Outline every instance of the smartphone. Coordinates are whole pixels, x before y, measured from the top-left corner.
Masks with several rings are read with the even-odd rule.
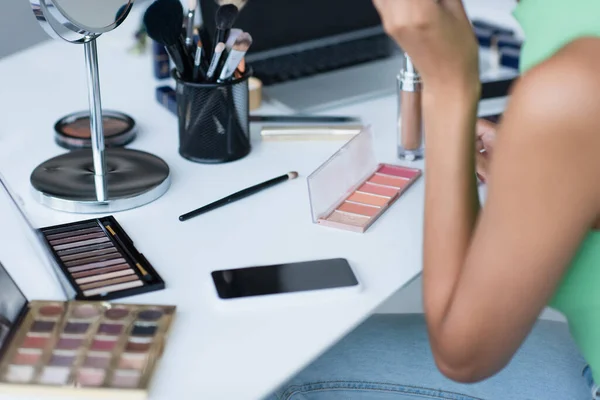
[[[213,271],[212,276],[218,295],[221,299],[231,299],[299,292],[358,287],[359,283],[351,267],[345,258],[330,259],[251,267],[236,269]]]

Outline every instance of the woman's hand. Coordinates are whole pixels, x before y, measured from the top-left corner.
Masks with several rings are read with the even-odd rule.
[[[478,119],[476,126],[476,171],[479,178],[483,183],[488,179],[489,165],[492,156],[493,148],[497,130],[497,124],[484,119]]]
[[[461,90],[479,90],[478,45],[470,23],[460,0],[373,0],[382,20],[385,30],[410,57],[422,76],[425,90],[444,91],[457,88]]]

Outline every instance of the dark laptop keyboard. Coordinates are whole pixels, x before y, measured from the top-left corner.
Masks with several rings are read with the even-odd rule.
[[[347,41],[337,44],[308,50],[293,54],[289,54],[263,60],[254,61],[250,63],[253,70],[253,75],[257,77],[266,85],[276,84],[346,67],[352,66],[375,60],[389,57],[395,50],[395,46],[386,34],[383,33],[376,35],[351,41]]]

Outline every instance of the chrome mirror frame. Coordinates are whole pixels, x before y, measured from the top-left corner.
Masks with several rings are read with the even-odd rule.
[[[119,16],[115,20],[115,22],[105,27],[98,28],[88,27],[76,21],[73,21],[68,18],[68,14],[60,5],[58,1],[54,0],[30,0],[30,4],[37,19],[48,34],[53,37],[62,39],[72,43],[83,43],[96,38],[102,34],[114,30],[125,21],[131,10],[135,0],[127,0],[127,4],[123,6]]]
[[[35,168],[30,178],[37,200],[48,207],[63,211],[81,213],[101,213],[121,211],[137,207],[153,201],[163,195],[170,185],[170,169],[163,160],[151,154],[129,149],[105,149],[103,119],[96,39],[102,34],[111,31],[123,23],[131,11],[135,0],[122,0],[124,4],[118,9],[113,22],[105,27],[88,27],[70,18],[68,13],[59,5],[60,0],[28,0],[38,21],[44,30],[52,37],[72,43],[84,45],[87,74],[91,138],[91,154],[86,150],[73,151],[46,161]],[[75,175],[81,179],[73,184],[68,183]],[[60,187],[62,182],[67,182],[66,186]],[[104,0],[97,0],[98,4]]]

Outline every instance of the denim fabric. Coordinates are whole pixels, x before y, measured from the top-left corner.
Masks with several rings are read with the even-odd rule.
[[[460,384],[445,378],[436,368],[430,350],[424,318],[419,314],[412,315],[376,315],[369,319],[272,395],[268,400],[422,400],[426,399],[465,400],[591,400],[591,373],[584,371],[585,364],[570,336],[566,324],[550,321],[540,321],[536,326],[507,367],[493,377],[475,384]]]

